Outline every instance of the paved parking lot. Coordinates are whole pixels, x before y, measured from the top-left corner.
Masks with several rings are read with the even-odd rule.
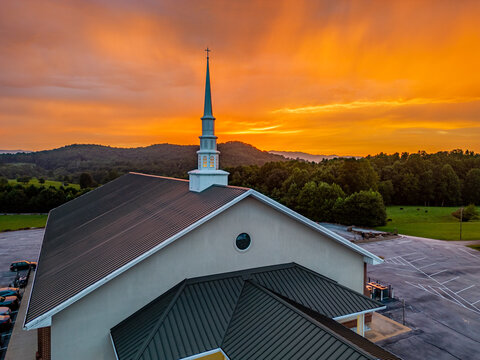
[[[395,297],[406,301],[406,324],[414,331],[377,343],[406,360],[415,359],[433,359],[437,360],[448,359],[480,359],[480,252],[461,245],[442,241],[404,236],[399,238],[363,244],[360,246],[386,259],[383,265],[368,266],[368,276],[385,284],[390,284],[394,287]],[[390,304],[384,314],[401,323],[403,318],[403,308],[400,302]]]
[[[41,244],[43,237],[44,229],[40,229],[38,230],[26,230],[10,232],[4,232],[0,233],[0,287],[8,286],[15,279],[16,273],[10,272],[9,267],[11,263],[17,260],[23,260],[36,261],[40,252]],[[4,345],[0,349],[0,360],[4,358],[6,350],[6,347],[9,343],[11,333],[11,329],[10,332],[6,332],[1,334]],[[17,311],[13,312],[12,320],[15,322]],[[30,277],[29,282],[33,281],[33,272]],[[23,297],[22,302],[29,300]],[[22,270],[22,274],[28,272]],[[23,290],[21,290],[22,295]]]
[[[44,229],[38,229],[34,230],[25,230],[0,233],[0,287],[6,286],[13,281],[15,277],[15,273],[9,271],[9,265],[16,260],[20,260],[37,261],[39,255],[44,232]]]

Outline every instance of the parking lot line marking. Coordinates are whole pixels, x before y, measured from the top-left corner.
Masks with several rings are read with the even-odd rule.
[[[417,254],[417,252],[413,252],[411,253],[399,255],[401,256],[404,257],[402,256],[407,256]]]
[[[480,309],[476,307],[476,306],[472,304],[460,295],[459,295],[455,293],[451,290],[449,288],[445,287],[444,289],[446,293],[447,291],[447,290],[452,293],[452,294],[460,299],[474,309],[467,307],[466,308],[476,313],[480,314]]]
[[[458,250],[463,252],[475,258],[480,259],[480,257],[472,254],[472,253],[469,252],[463,249],[459,248]]]
[[[449,269],[444,269],[446,270],[442,270],[430,275],[430,276],[434,276],[443,272],[447,271]]]
[[[451,290],[449,288],[445,287],[445,292],[447,292],[447,290],[453,294],[456,297],[460,299],[465,303],[475,309],[473,309],[466,307],[470,310],[480,314],[480,309],[479,309],[475,306],[470,303],[472,302],[470,302],[464,298],[462,296],[455,293]]]
[[[414,262],[425,259],[428,257],[423,257],[415,260],[411,260],[410,262]]]
[[[470,286],[469,286],[463,289],[456,292],[455,293],[455,294],[459,294],[459,293],[471,288],[475,286],[476,285],[472,285]]]
[[[417,271],[413,270],[404,269],[398,268],[393,268],[397,271],[400,271],[414,273],[418,273]]]
[[[418,285],[415,284],[408,281],[404,280],[404,282],[416,288],[423,289],[423,288]]]
[[[431,263],[433,264],[426,265],[419,268],[419,269],[423,269],[427,267],[429,267],[438,263]]]
[[[447,300],[457,304],[463,307],[468,309],[468,307],[453,296],[454,295],[449,294],[447,290],[449,290],[448,288],[444,287],[442,288],[438,288],[438,290],[441,290],[447,296],[451,298],[452,299],[446,298],[448,297],[442,296],[442,297]],[[470,309],[470,310],[475,311],[475,310]],[[452,294],[454,294],[453,291]]]
[[[455,277],[451,279],[441,283],[442,285],[454,280],[458,279],[460,277],[456,276],[458,277]]]
[[[415,278],[419,280],[423,280],[426,279],[418,276],[417,276],[406,274],[394,274],[398,276],[410,277]]]
[[[442,298],[446,300],[450,300],[448,299],[433,288],[432,286],[428,285],[429,288],[436,294]]]
[[[472,305],[474,305],[479,302],[480,302],[480,300],[478,300],[472,303]]]
[[[408,261],[404,259],[404,258],[400,256],[399,259],[399,260],[401,263],[401,265],[404,265],[408,266],[409,265]]]

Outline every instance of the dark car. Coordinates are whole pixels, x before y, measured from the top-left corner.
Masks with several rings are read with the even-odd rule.
[[[0,331],[3,332],[10,330],[12,323],[11,319],[9,315],[1,315],[0,318]]]
[[[15,280],[15,286],[18,286],[20,288],[25,288],[28,282],[28,277],[26,276],[20,276],[19,278]]]
[[[11,310],[15,310],[18,309],[19,304],[18,300],[16,296],[8,296],[6,297],[0,297],[0,307],[7,307],[11,309]]]
[[[19,288],[9,287],[3,287],[5,288],[0,288],[0,297],[3,296],[3,297],[8,296],[17,296],[19,299],[20,295],[19,292]]]
[[[0,316],[8,315],[9,317],[11,314],[11,309],[7,307],[0,307]]]
[[[32,270],[35,270],[37,265],[37,263],[24,260],[20,260],[22,261],[17,261],[12,263],[10,266],[10,271],[29,270],[27,269],[32,268]]]

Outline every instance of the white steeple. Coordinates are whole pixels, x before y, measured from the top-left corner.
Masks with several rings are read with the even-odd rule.
[[[220,152],[217,149],[216,137],[214,131],[214,124],[215,118],[213,117],[212,106],[210,82],[209,61],[209,53],[211,50],[207,48],[207,59],[206,80],[205,91],[204,114],[202,118],[202,134],[200,137],[200,150],[197,151],[198,157],[198,169],[189,172],[189,191],[200,192],[213,185],[221,185],[226,186],[228,183],[228,177],[229,173],[219,169],[219,156]]]

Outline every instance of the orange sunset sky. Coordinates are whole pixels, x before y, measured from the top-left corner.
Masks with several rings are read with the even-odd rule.
[[[304,151],[319,154],[358,155],[424,150],[431,152],[459,148],[480,151],[480,1],[403,0],[393,1],[239,1],[156,1],[152,0],[42,1],[0,1],[0,149],[43,150],[74,143],[92,143],[127,147],[144,146],[157,143],[198,144],[203,106],[206,46],[212,47],[211,59],[213,106],[219,142],[234,140],[244,141],[264,150]]]

